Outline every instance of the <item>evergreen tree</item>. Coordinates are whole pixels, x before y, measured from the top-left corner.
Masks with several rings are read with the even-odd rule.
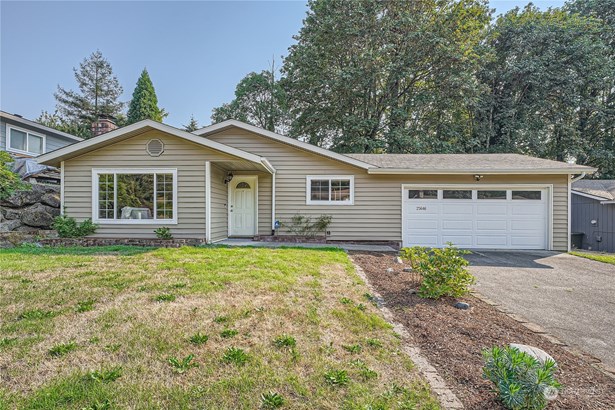
[[[198,122],[194,117],[194,115],[191,115],[189,123],[183,126],[185,131],[192,132],[197,130],[200,128],[198,124]]]
[[[143,70],[138,80],[132,96],[132,100],[130,101],[127,116],[128,125],[145,119],[149,119],[160,122],[169,114],[164,111],[166,110],[158,108],[158,101],[154,87],[146,68]]]
[[[45,126],[83,138],[89,138],[91,135],[91,124],[83,122],[73,122],[66,119],[59,115],[57,110],[52,114],[46,111],[42,111],[39,117],[34,121]]]
[[[72,127],[89,130],[92,123],[101,116],[114,117],[121,113],[124,104],[118,100],[123,90],[117,78],[113,73],[110,63],[105,59],[100,51],[96,51],[82,61],[78,69],[73,68],[79,91],[68,90],[58,86],[57,91],[54,95],[57,103],[57,112],[62,121]]]

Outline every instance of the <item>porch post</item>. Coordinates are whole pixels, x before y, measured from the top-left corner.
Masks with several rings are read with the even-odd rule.
[[[276,172],[272,172],[272,197],[271,214],[272,222],[271,220],[272,234],[273,234],[275,230],[276,204]]]
[[[205,183],[206,199],[205,203],[206,211],[206,218],[205,225],[206,230],[205,235],[206,239],[206,243],[211,243],[211,165],[210,161],[205,161]]]
[[[65,194],[64,196],[65,188],[65,178],[64,161],[61,161],[60,166],[60,203],[61,201],[60,208],[60,214],[64,216],[64,210]],[[91,189],[99,189],[95,187],[94,187]],[[94,204],[92,204],[93,208]]]

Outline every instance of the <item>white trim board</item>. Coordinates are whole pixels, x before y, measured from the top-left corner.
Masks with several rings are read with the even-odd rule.
[[[306,205],[313,206],[350,206],[354,205],[354,175],[306,175]],[[326,201],[312,200],[311,197],[311,180],[329,180],[329,193],[331,193],[331,187],[330,180],[350,180],[350,201],[336,201],[330,200]]]
[[[211,162],[206,160],[205,165],[205,191],[206,199],[205,197],[206,215],[206,230],[205,235],[206,239],[206,243],[211,243]]]

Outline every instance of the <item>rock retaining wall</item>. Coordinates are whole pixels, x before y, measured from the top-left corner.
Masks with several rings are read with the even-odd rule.
[[[110,238],[50,238],[37,241],[44,246],[54,246],[58,247],[73,246],[81,246],[85,247],[98,246],[107,246],[124,245],[150,247],[160,247],[177,248],[183,246],[197,246],[205,243],[204,239],[172,239],[168,240],[160,239]]]
[[[32,184],[31,189],[17,192],[7,199],[0,201],[0,233],[13,232],[13,231],[34,233],[43,230],[50,230],[55,217],[60,215],[60,187],[51,185]]]

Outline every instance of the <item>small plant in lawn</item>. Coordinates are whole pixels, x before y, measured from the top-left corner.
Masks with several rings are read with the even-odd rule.
[[[77,349],[77,344],[73,342],[68,342],[70,343],[56,345],[51,348],[48,352],[51,356],[55,357],[59,357],[67,354]]]
[[[173,368],[175,372],[181,374],[187,372],[190,368],[199,367],[198,363],[192,362],[194,358],[194,354],[190,354],[182,359],[178,359],[175,357],[169,357],[168,362]]]
[[[82,410],[111,410],[111,402],[107,399],[102,402],[97,401],[87,407],[82,408]]]
[[[547,405],[549,400],[553,400],[557,395],[560,385],[554,377],[556,366],[554,361],[548,360],[543,363],[526,353],[512,347],[495,347],[482,351],[485,364],[483,368],[483,377],[491,381],[495,386],[495,390],[504,406],[513,410],[529,409],[534,410],[544,409]]]
[[[17,338],[15,337],[11,338],[7,337],[3,337],[5,338],[0,339],[0,348],[2,348],[10,345],[17,341]]]
[[[81,313],[86,312],[93,310],[95,301],[92,299],[87,299],[89,300],[79,301],[77,304],[75,310],[77,313]]]
[[[122,374],[122,367],[115,367],[107,370],[97,370],[89,373],[88,375],[90,379],[98,382],[109,383],[114,381],[118,379]]]
[[[157,302],[171,302],[176,300],[176,296],[172,294],[168,294],[164,293],[166,294],[160,294],[158,295],[153,299]]]
[[[37,320],[46,318],[50,318],[54,316],[54,312],[50,311],[44,311],[40,309],[33,309],[35,310],[26,311],[19,315],[18,319],[23,320]]]
[[[362,311],[365,311],[367,309],[365,305],[361,303],[360,303],[356,305],[356,308]]]
[[[268,409],[275,409],[281,407],[285,402],[283,397],[278,393],[273,391],[269,391],[269,392],[261,394],[261,407]]]
[[[205,344],[208,340],[208,336],[199,332],[197,332],[189,338],[190,343],[197,345]]]
[[[234,329],[224,329],[220,334],[221,337],[227,339],[227,338],[231,338],[237,335],[238,333],[238,331]]]
[[[362,349],[361,345],[357,344],[352,344],[354,345],[342,345],[342,348],[347,351],[351,353],[356,354],[360,353]]]
[[[212,320],[216,323],[227,323],[229,321],[229,317],[227,316],[217,316]]]
[[[340,303],[345,304],[352,304],[352,300],[351,299],[346,297],[342,297],[340,300]]]
[[[381,341],[379,339],[369,338],[365,340],[365,342],[369,347],[380,348],[383,346]]]
[[[172,284],[171,287],[177,289],[181,289],[186,287],[188,285],[184,282],[179,282]]]
[[[339,370],[333,369],[328,371],[324,373],[324,378],[327,383],[333,386],[342,386],[347,384],[350,380],[346,371],[344,370]]]
[[[278,347],[288,347],[292,348],[296,346],[296,342],[295,338],[289,335],[285,334],[284,334],[280,336],[279,336],[275,339],[274,340],[274,344]]]
[[[378,377],[378,373],[373,370],[369,369],[365,363],[361,360],[357,359],[352,361],[351,364],[352,365],[358,368],[360,377],[365,380],[368,380],[373,379]]]
[[[109,352],[117,352],[120,348],[122,345],[118,343],[114,344],[109,344],[104,347],[104,351],[105,350]]]
[[[233,363],[239,365],[243,365],[248,361],[248,356],[245,351],[239,348],[234,347],[230,347],[223,353],[222,360],[227,363]]]
[[[158,239],[169,240],[173,239],[173,237],[171,231],[169,227],[160,227],[154,230],[154,232]]]
[[[401,251],[401,257],[409,261],[412,267],[422,276],[422,281],[418,293],[420,297],[436,299],[443,296],[459,297],[469,293],[469,287],[475,282],[475,278],[471,275],[467,269],[469,263],[462,255],[468,254],[468,251],[461,250],[448,243],[446,248],[441,249],[435,248],[430,249],[423,247],[403,248]]]
[[[370,293],[366,293],[362,296],[364,296],[366,300],[373,304],[375,306],[377,306],[377,298],[371,294]]]

